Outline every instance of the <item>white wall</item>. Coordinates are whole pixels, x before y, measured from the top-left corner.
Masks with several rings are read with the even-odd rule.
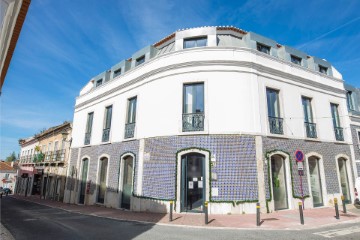
[[[318,132],[319,140],[328,141],[335,141],[334,131],[328,131],[333,128],[330,110],[330,102],[339,103],[341,116],[347,115],[345,95],[336,93],[300,82],[294,81],[294,77],[303,77],[314,83],[320,83],[338,89],[344,89],[341,81],[310,70],[295,66],[287,62],[247,48],[240,48],[236,49],[208,47],[204,48],[188,49],[169,53],[153,59],[143,65],[129,71],[115,80],[108,83],[89,93],[77,98],[76,105],[81,104],[90,99],[117,87],[124,83],[140,77],[144,77],[140,82],[120,90],[107,94],[106,96],[80,107],[75,110],[72,147],[79,147],[83,146],[87,113],[94,111],[93,127],[91,145],[101,144],[105,107],[112,104],[113,112],[110,138],[112,142],[124,141],[124,134],[127,99],[134,96],[138,96],[135,138],[142,138],[188,134],[197,134],[198,132],[182,133],[182,98],[183,84],[190,82],[204,82],[205,90],[205,131],[199,133],[214,134],[241,133],[269,135],[266,102],[266,87],[280,88],[282,116],[286,119],[284,124],[285,136],[292,138],[305,138],[303,114],[301,99],[302,95],[313,98],[313,109]],[[266,69],[253,69],[253,62],[285,73],[285,75],[274,75]],[[346,127],[349,123],[347,117],[342,117],[341,124],[345,129],[345,140],[350,141],[350,130]],[[145,75],[150,71],[163,68],[168,66],[167,70],[149,75]]]

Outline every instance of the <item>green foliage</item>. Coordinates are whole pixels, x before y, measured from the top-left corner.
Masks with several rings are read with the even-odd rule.
[[[15,152],[13,152],[6,158],[6,162],[12,162],[16,160],[16,156]]]

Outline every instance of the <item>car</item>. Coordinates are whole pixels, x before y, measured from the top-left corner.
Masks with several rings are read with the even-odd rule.
[[[3,188],[3,190],[6,195],[11,194],[12,194],[12,190],[9,188]]]

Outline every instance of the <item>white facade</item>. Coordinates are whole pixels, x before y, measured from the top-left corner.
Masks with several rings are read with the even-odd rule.
[[[73,160],[80,172],[81,151],[86,148],[100,147],[104,144],[123,143],[176,136],[181,137],[194,137],[224,135],[248,136],[275,139],[274,141],[292,140],[328,144],[339,144],[347,149],[352,142],[343,81],[340,73],[329,63],[323,60],[308,56],[302,52],[280,45],[273,41],[253,33],[247,33],[234,27],[206,27],[178,31],[153,46],[155,53],[150,51],[150,58],[146,57],[144,63],[135,68],[134,62],[139,58],[132,56],[132,67],[119,76],[104,82],[101,86],[94,86],[98,78],[92,79],[81,91],[76,101],[73,124],[73,137],[72,148],[80,150]],[[183,89],[185,84],[204,83],[204,128],[200,131],[183,132]],[[283,134],[274,134],[270,132],[266,92],[268,88],[278,90],[280,115],[283,120]],[[137,96],[135,133],[133,138],[125,138],[125,129],[128,107],[128,100]],[[314,124],[317,134],[315,138],[307,137],[304,121],[304,111],[302,103],[302,97],[310,98]],[[343,132],[344,139],[336,140],[330,104],[337,104],[340,122],[339,126]],[[103,142],[102,138],[105,119],[105,109],[112,105],[112,117],[109,141]],[[207,38],[206,46],[183,49],[185,40],[198,37]],[[224,213],[233,211],[224,203],[213,202],[210,208],[213,213]],[[93,117],[90,144],[85,144],[84,139],[87,128],[87,117],[93,111]],[[143,193],[143,169],[137,169],[137,196]],[[140,146],[137,167],[143,168],[142,163],[148,154]],[[263,161],[262,157],[265,152],[265,142],[257,142],[257,146],[263,153],[257,151],[258,161]],[[288,59],[295,53],[303,57],[300,65],[293,63]],[[237,211],[254,211],[252,203],[245,203]],[[324,193],[325,205],[335,196],[339,197],[341,193],[335,194]],[[269,54],[257,51],[257,43],[269,47]],[[257,201],[265,202],[265,194],[260,190]],[[350,161],[350,154],[339,152],[345,159]],[[297,207],[295,197],[289,208]],[[321,67],[326,70],[326,74],[318,72]],[[177,202],[181,195],[176,188]],[[348,173],[351,180],[352,172],[350,167]],[[268,179],[261,173],[263,181]],[[354,184],[350,180],[350,190]],[[292,190],[288,188],[288,194],[291,195]],[[205,198],[211,202],[210,195]],[[172,47],[169,51],[163,49]],[[287,164],[288,171],[292,171]]]

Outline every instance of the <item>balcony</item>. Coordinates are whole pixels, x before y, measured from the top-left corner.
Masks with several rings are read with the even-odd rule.
[[[269,116],[269,121],[270,133],[275,134],[283,134],[283,118],[273,117]]]
[[[334,127],[335,137],[337,141],[344,141],[344,139],[343,128],[339,127]]]
[[[125,124],[125,139],[129,138],[133,138],[134,136],[135,127],[135,123],[127,123],[129,124]]]
[[[307,138],[317,138],[316,124],[315,123],[305,122],[305,124],[306,134]]]
[[[103,129],[102,140],[102,142],[108,142],[109,141],[110,129],[111,128],[105,128],[107,129]]]
[[[204,113],[184,113],[182,119],[182,128],[183,132],[200,131],[204,131]]]
[[[91,132],[89,133],[85,133],[85,136],[84,145],[89,145],[90,143],[91,136]]]

